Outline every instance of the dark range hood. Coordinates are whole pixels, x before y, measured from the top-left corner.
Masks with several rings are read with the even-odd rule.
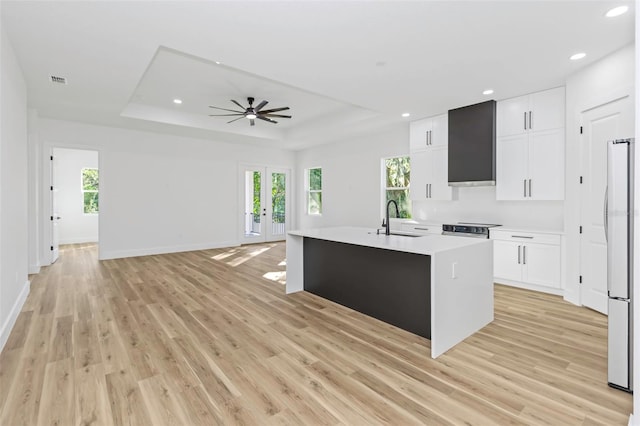
[[[448,112],[448,178],[449,186],[490,186],[495,185],[496,177],[496,100],[491,100],[485,102],[450,110]]]

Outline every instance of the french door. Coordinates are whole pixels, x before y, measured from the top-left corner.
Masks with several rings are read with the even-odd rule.
[[[243,192],[241,198],[242,206],[240,210],[242,214],[242,234],[241,239],[243,243],[256,243],[260,242],[284,240],[289,227],[290,207],[290,173],[288,169],[258,166],[250,166],[246,165],[241,167],[241,188]]]

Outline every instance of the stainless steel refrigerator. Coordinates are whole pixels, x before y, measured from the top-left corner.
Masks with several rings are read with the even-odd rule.
[[[633,191],[634,139],[608,141],[607,148],[608,159],[607,188],[605,199],[605,235],[607,239],[608,334],[608,381],[610,386],[631,392],[633,388],[632,377],[633,343],[632,337],[633,305],[633,232],[634,202]]]

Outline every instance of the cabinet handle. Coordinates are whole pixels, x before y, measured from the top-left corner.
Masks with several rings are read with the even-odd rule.
[[[523,253],[522,257],[523,261],[522,264],[525,265],[526,265],[526,246],[522,246],[522,255]]]
[[[529,111],[529,129],[532,129],[532,111]]]
[[[426,131],[425,134],[425,145],[428,146],[429,144],[429,131]]]
[[[532,195],[531,184],[531,179],[529,179],[529,189],[528,187],[529,197],[533,196]]]
[[[425,184],[425,197],[428,198],[429,198],[429,184]]]
[[[523,197],[527,198],[526,197],[527,195],[526,188],[527,190],[526,185],[526,179],[524,179],[523,182]]]
[[[531,236],[525,236],[515,235],[511,235],[512,238],[517,238],[528,239],[532,239],[535,237]]]
[[[521,264],[521,246],[518,246],[518,264]]]
[[[432,145],[432,132],[430,129],[429,134],[429,145]]]
[[[522,114],[524,114],[524,128],[526,131],[527,127],[527,115],[526,111]]]
[[[432,184],[429,184],[429,198],[432,198]]]
[[[427,231],[429,230],[429,228],[415,227],[414,226],[414,230],[418,230]]]

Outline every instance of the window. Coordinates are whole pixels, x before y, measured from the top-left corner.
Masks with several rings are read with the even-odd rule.
[[[319,168],[313,168],[307,169],[306,178],[307,200],[307,213],[310,215],[318,215],[322,214],[322,169],[318,167]]]
[[[99,178],[98,169],[90,168],[83,168],[82,171],[83,210],[85,214],[97,214],[99,211]]]
[[[409,196],[410,174],[410,158],[408,157],[400,157],[388,158],[383,160],[384,176],[384,206],[386,209],[386,205],[389,200],[395,200],[398,205],[400,216],[402,218],[411,218],[411,205]],[[395,211],[391,210],[393,216]]]

